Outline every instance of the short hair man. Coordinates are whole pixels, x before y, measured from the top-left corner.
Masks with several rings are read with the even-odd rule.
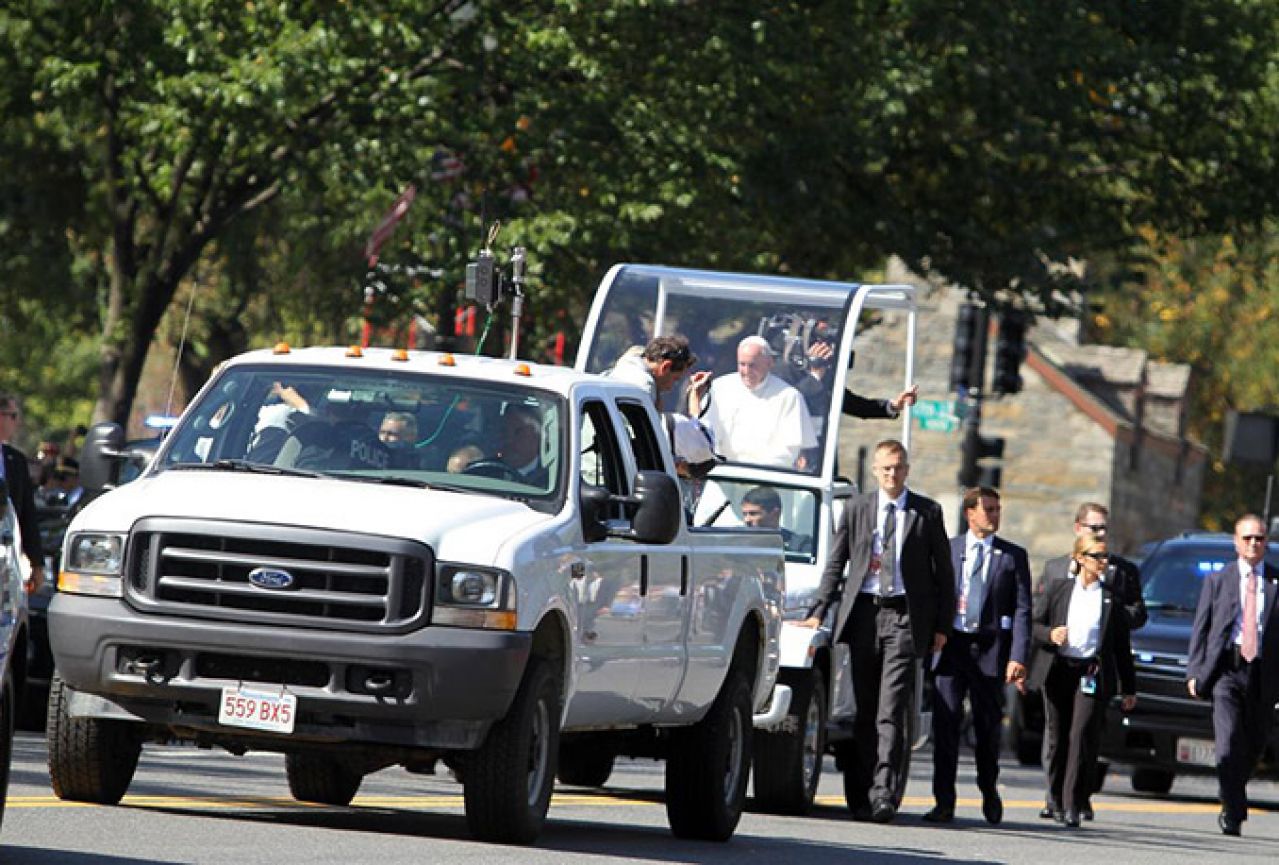
[[[776,528],[781,532],[784,550],[804,553],[812,553],[812,540],[810,536],[798,534],[781,525],[781,498],[776,489],[768,486],[760,486],[750,489],[743,497],[741,507],[742,519],[746,526],[754,528]]]
[[[1130,631],[1135,631],[1146,623],[1148,616],[1143,598],[1139,571],[1136,564],[1110,551],[1102,589],[1112,593],[1126,619]],[[1098,502],[1084,502],[1076,510],[1073,528],[1075,538],[1092,538],[1109,540],[1109,510]],[[1033,586],[1033,592],[1042,591],[1053,579],[1068,577],[1073,566],[1071,556],[1063,555],[1046,562],[1040,578]],[[1063,808],[1057,793],[1049,784],[1047,800],[1040,814],[1041,818],[1050,819]],[[1054,743],[1050,737],[1044,736],[1043,757],[1044,769],[1052,764]],[[1094,814],[1090,799],[1085,799],[1080,808],[1082,819],[1092,821]],[[1105,720],[1104,714],[1096,729],[1099,737]],[[1099,767],[1093,766],[1094,773],[1099,772]],[[1107,544],[1113,550],[1114,544]]]
[[[1204,579],[1192,629],[1187,668],[1187,689],[1192,696],[1211,701],[1220,796],[1222,808],[1217,821],[1223,834],[1234,836],[1241,834],[1241,823],[1247,819],[1246,785],[1274,721],[1274,707],[1279,698],[1279,571],[1264,562],[1268,537],[1263,518],[1249,513],[1235,522],[1234,543],[1238,558]]]
[[[722,454],[731,461],[789,468],[797,467],[804,449],[816,447],[817,440],[805,402],[800,392],[772,373],[774,361],[770,346],[763,337],[752,335],[740,341],[737,351],[737,373],[717,377],[710,387],[710,405],[704,417]]]
[[[942,510],[938,503],[906,488],[909,466],[906,448],[897,440],[884,440],[874,449],[873,470],[879,489],[851,499],[840,520],[814,604],[804,625],[817,628],[830,607],[841,597],[832,635],[850,646],[854,696],[859,709],[854,726],[853,753],[844,766],[846,797],[855,819],[869,818],[882,823],[893,821],[907,781],[900,771],[904,750],[909,747],[907,714],[921,657],[942,651],[952,631],[955,612],[955,578]]]
[[[691,352],[687,338],[680,335],[664,335],[653,338],[644,348],[635,347],[621,356],[609,374],[614,377],[636,384],[648,392],[656,409],[661,409],[661,396],[672,390],[697,362],[697,357]],[[687,396],[688,415],[696,418],[701,395],[709,385],[710,371],[699,371],[692,374]]]
[[[30,590],[35,592],[44,582],[44,558],[38,525],[33,486],[27,457],[11,444],[22,418],[21,405],[17,395],[0,392],[0,449],[3,453],[0,462],[0,476],[7,484],[9,499],[13,504],[22,539],[22,549],[31,567]]]
[[[532,406],[520,404],[509,404],[503,412],[497,454],[498,458],[513,470],[520,482],[544,488],[549,478],[548,469],[540,464],[541,424],[540,412]]]
[[[400,411],[386,412],[381,422],[378,433],[379,440],[391,450],[403,450],[413,447],[416,443],[418,435],[417,419],[412,413]]]
[[[997,789],[1003,713],[1001,705],[1004,683],[1023,687],[1030,648],[1031,616],[1030,568],[1027,550],[996,535],[1001,523],[1002,508],[998,491],[986,486],[966,490],[962,502],[968,530],[950,541],[951,561],[957,579],[954,631],[945,645],[935,666],[933,717],[933,787],[935,806],[923,818],[929,822],[948,823],[954,819],[957,769],[964,699],[968,699],[973,721],[977,778],[985,820],[993,825],[1002,822],[1003,805]]]

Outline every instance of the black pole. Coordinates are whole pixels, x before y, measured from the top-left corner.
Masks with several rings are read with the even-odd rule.
[[[1269,538],[1271,528],[1270,519],[1271,510],[1272,494],[1275,476],[1272,470],[1268,475],[1267,480],[1263,519],[1266,534]]]

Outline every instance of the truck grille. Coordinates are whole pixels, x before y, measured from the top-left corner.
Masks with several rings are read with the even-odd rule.
[[[129,601],[142,610],[266,624],[297,625],[363,631],[402,631],[427,623],[432,556],[428,546],[389,538],[282,526],[160,519],[140,520],[131,534],[125,564]],[[250,582],[250,573],[260,569],[289,574],[289,586],[267,588]]]

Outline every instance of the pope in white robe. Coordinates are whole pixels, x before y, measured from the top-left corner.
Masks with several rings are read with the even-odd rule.
[[[791,469],[796,467],[802,452],[817,445],[813,424],[801,393],[771,373],[773,358],[768,342],[757,336],[748,336],[739,343],[737,354],[737,373],[719,377],[711,385],[709,407],[703,419],[712,432],[722,455],[730,461],[757,464]]]

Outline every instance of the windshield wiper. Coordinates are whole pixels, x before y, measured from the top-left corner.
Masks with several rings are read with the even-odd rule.
[[[287,468],[240,459],[221,459],[211,463],[179,463],[166,467],[170,469],[195,469],[229,471],[238,471],[294,477],[321,478],[327,476],[323,473],[310,470]]]

